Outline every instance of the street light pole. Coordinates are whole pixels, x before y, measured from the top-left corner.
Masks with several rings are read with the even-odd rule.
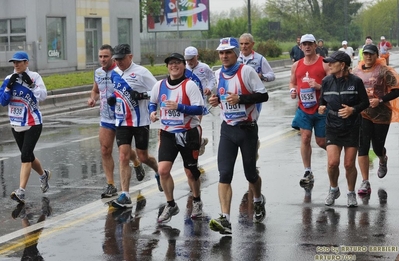
[[[251,5],[250,0],[248,0],[248,33],[251,33]]]

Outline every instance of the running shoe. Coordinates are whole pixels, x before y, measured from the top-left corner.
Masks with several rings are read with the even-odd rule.
[[[113,213],[112,211],[112,216],[117,223],[120,224],[124,224],[132,220],[133,218],[132,213],[132,209],[128,208],[118,208],[120,209],[116,209]]]
[[[368,180],[363,180],[361,184],[359,189],[358,190],[358,194],[371,194],[371,189],[370,184]]]
[[[136,175],[138,181],[142,181],[144,179],[145,175],[145,171],[142,165],[142,163],[141,163],[136,167],[134,167],[134,168]]]
[[[385,156],[385,163],[381,163],[380,161],[379,166],[377,174],[379,178],[384,178],[387,173],[387,162],[388,158],[389,157]]]
[[[305,171],[304,177],[300,180],[300,186],[302,186],[312,183],[314,183],[314,176],[312,172],[310,171]]]
[[[44,174],[39,178],[41,183],[41,189],[43,193],[46,193],[49,188],[49,181],[51,177],[51,172],[48,170],[44,169]]]
[[[348,193],[347,194],[347,205],[349,208],[356,207],[358,206],[356,197],[356,193],[354,192],[350,192]]]
[[[220,216],[220,217],[216,219],[211,219],[209,225],[210,229],[214,231],[218,232],[221,234],[232,234],[231,223],[227,220],[225,216],[221,215]]]
[[[358,194],[359,197],[362,201],[363,205],[368,205],[369,203],[370,198],[370,194]]]
[[[180,234],[180,230],[176,228],[172,228],[171,226],[164,225],[160,225],[158,228],[164,233],[165,237],[169,240],[174,241],[178,238]]]
[[[51,215],[52,213],[52,209],[50,205],[50,201],[47,197],[43,197],[42,200],[42,208],[41,206],[42,215],[46,216],[47,217]]]
[[[379,201],[381,205],[385,205],[387,202],[387,192],[383,189],[379,189],[378,192]]]
[[[25,218],[26,215],[25,204],[21,203],[19,203],[12,212],[12,214],[11,214],[13,219],[15,219],[19,217],[22,219]]]
[[[158,188],[160,192],[163,192],[163,189],[160,181],[160,177],[158,173],[156,173],[155,176],[157,182]]]
[[[125,195],[127,194],[123,193],[121,194],[120,194],[118,198],[112,201],[112,206],[116,208],[132,208],[133,205],[132,204],[131,198]]]
[[[338,189],[334,191],[330,189],[327,197],[325,200],[325,205],[330,206],[334,204],[335,200],[335,199],[339,198],[340,194],[340,192],[339,187]]]
[[[200,145],[199,152],[199,156],[203,155],[205,151],[205,147],[208,143],[209,139],[208,141],[208,138],[202,138],[201,147]]]
[[[262,222],[265,218],[266,214],[265,205],[265,198],[263,194],[261,194],[261,196],[262,200],[259,202],[254,202],[254,209],[253,222],[258,223]]]
[[[314,184],[312,183],[308,184],[305,184],[302,186],[304,189],[305,190],[304,203],[310,203],[311,201],[312,190],[314,186]]]
[[[104,187],[104,191],[101,195],[101,198],[109,198],[117,195],[117,188],[112,184],[108,184]]]
[[[24,204],[25,202],[25,192],[20,189],[16,189],[16,190],[12,192],[10,196],[11,198],[12,199],[16,201],[21,204]]]
[[[202,201],[193,201],[193,205],[192,209],[191,218],[193,218],[193,219],[202,217],[203,212],[202,211],[203,204]]]
[[[163,209],[162,213],[159,215],[158,219],[158,223],[166,223],[170,221],[172,217],[173,216],[178,214],[179,213],[179,209],[177,204],[176,203],[174,207],[169,206],[169,204],[166,204],[166,205]]]

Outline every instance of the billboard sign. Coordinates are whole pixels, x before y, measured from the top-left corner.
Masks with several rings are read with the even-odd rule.
[[[205,30],[209,30],[209,0],[162,0],[162,4],[160,12],[156,12],[161,15],[147,15],[147,27],[148,32],[165,32],[186,31]]]

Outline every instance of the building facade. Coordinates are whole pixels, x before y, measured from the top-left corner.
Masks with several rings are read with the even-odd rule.
[[[98,48],[103,44],[109,44],[113,46],[123,43],[127,43],[131,45],[135,63],[140,63],[140,15],[139,0],[2,0],[2,6],[0,10],[0,67],[11,67],[9,60],[15,51],[25,50],[30,56],[30,69],[40,72],[58,72],[89,69],[98,66]]]

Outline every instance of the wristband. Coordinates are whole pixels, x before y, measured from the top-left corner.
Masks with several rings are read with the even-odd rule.
[[[296,92],[296,88],[291,88],[290,91],[290,93],[292,93]]]

